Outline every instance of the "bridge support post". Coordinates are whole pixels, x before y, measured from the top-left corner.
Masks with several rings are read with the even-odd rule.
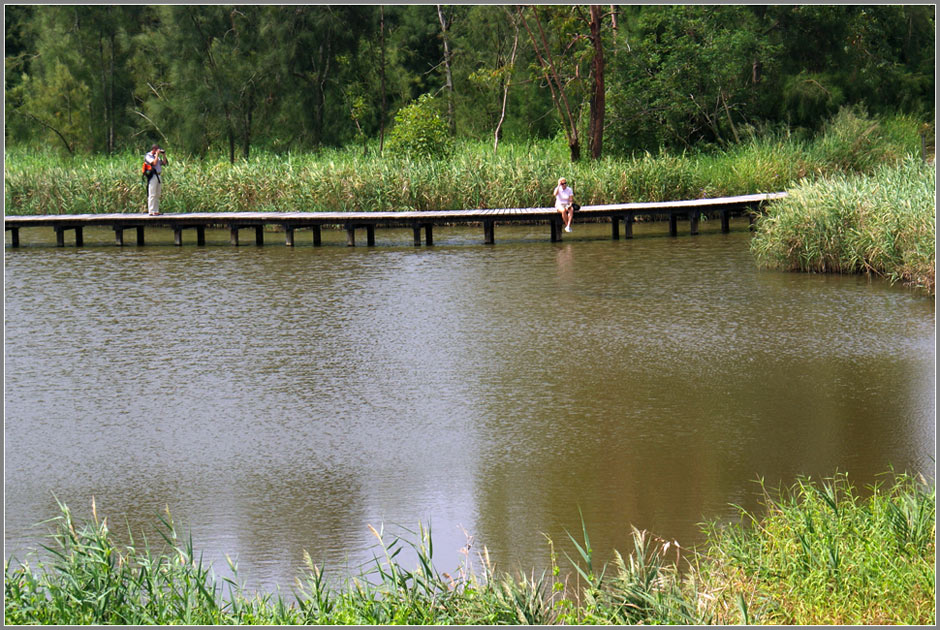
[[[495,240],[495,232],[494,228],[495,222],[492,220],[483,220],[484,236],[484,244],[494,244]]]
[[[196,226],[197,236],[197,246],[205,246],[205,226]]]
[[[176,227],[174,230],[174,243],[177,247],[182,245],[182,228]]]
[[[289,247],[294,247],[294,229],[288,226],[284,226],[285,232],[285,245]]]
[[[690,235],[697,235],[699,232],[700,211],[692,211],[689,213],[690,229]]]
[[[425,241],[427,246],[433,246],[433,234],[432,230],[433,228],[433,224],[429,223],[424,224],[425,236]]]
[[[634,216],[632,211],[623,217],[624,223],[624,239],[633,239],[633,230]]]
[[[11,233],[11,246],[15,248],[19,247],[20,244],[19,239],[19,228],[10,228],[9,230]]]
[[[145,246],[145,230],[143,226],[138,226],[136,229],[136,240],[137,246]]]
[[[674,214],[670,214],[669,219],[669,232],[670,236],[675,237],[677,236],[677,216]]]
[[[415,247],[421,246],[421,226],[417,224],[413,225],[413,243]]]
[[[726,210],[722,210],[720,214],[721,218],[721,233],[730,233],[730,211]]]
[[[54,227],[56,237],[56,247],[64,247],[64,228],[58,226]]]
[[[237,225],[230,225],[230,244],[234,246],[239,246],[239,233]]]
[[[75,235],[75,241],[76,247],[83,247],[83,228],[79,227],[74,227]]]
[[[321,225],[315,225],[312,227],[313,237],[313,244],[316,248],[322,245],[321,237]]]
[[[118,246],[124,246],[124,238],[123,234],[124,230],[123,228],[118,226],[114,226],[115,240],[115,244]]]
[[[611,216],[611,232],[612,240],[619,240],[620,238],[619,223],[620,225],[620,217],[616,216]]]
[[[367,237],[367,244],[370,248],[375,246],[375,225],[366,225]]]
[[[562,225],[560,219],[554,218],[550,221],[551,231],[551,236],[550,238],[551,242],[558,242],[562,240]]]
[[[263,225],[259,225],[255,227],[255,238],[256,246],[263,246],[264,242],[264,230]]]
[[[345,227],[347,238],[347,247],[355,247],[355,226],[348,224]]]

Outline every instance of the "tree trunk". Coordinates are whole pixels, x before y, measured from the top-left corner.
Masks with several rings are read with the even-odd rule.
[[[594,47],[593,70],[593,91],[590,103],[591,108],[590,115],[590,148],[592,158],[596,160],[601,158],[602,151],[605,109],[604,60],[603,47],[600,30],[601,24],[601,7],[597,5],[590,5],[590,12],[591,17],[590,26],[590,37]]]
[[[454,90],[451,66],[451,56],[447,34],[447,24],[440,5],[436,5],[439,19],[441,26],[444,51],[444,55],[445,77],[446,81],[445,85],[448,95],[448,116],[451,136],[456,136],[456,124],[454,108]]]
[[[613,54],[615,58],[617,57],[618,47],[618,13],[616,5],[610,5],[610,12],[612,32],[613,50]]]
[[[380,137],[379,154],[382,154],[384,147],[385,124],[387,116],[386,81],[385,72],[385,40],[384,17],[384,6],[380,8],[380,81],[381,85],[380,89],[381,95],[380,130]]]
[[[501,135],[501,128],[505,118],[508,99],[508,95],[516,56],[519,34],[518,23],[512,19],[512,15],[507,8],[506,12],[514,26],[514,41],[508,66],[509,70],[504,80],[501,114],[494,133],[494,155],[497,151],[499,142]]]
[[[550,47],[535,8],[532,10],[536,25],[539,30],[541,42],[545,53],[544,57],[537,41],[525,18],[521,7],[517,7],[517,12],[531,40],[538,61],[548,81],[553,101],[565,125],[565,130],[569,145],[572,162],[578,161],[580,157],[580,148],[576,122],[571,112],[564,88],[551,54]]]
[[[245,104],[246,109],[245,111],[243,127],[243,153],[246,160],[249,158],[252,120],[253,116],[253,102],[250,101]]]

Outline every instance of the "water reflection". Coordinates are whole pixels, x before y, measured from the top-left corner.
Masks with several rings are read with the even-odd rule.
[[[56,514],[52,493],[84,514],[95,495],[99,510],[138,529],[153,524],[166,506],[221,571],[225,552],[237,558],[250,585],[289,587],[306,552],[334,571],[370,560],[374,541],[366,525],[432,523],[439,566],[448,571],[460,563],[467,530],[504,569],[546,566],[545,532],[561,545],[580,528],[580,507],[599,555],[630,548],[630,524],[689,546],[700,540],[699,520],[733,517],[729,502],[755,507],[757,476],[771,484],[846,470],[861,487],[889,467],[932,470],[935,407],[933,302],[864,278],[757,272],[747,251],[747,232],[669,240],[638,224],[635,240],[609,241],[609,226],[578,226],[578,232],[552,244],[538,227],[499,227],[495,247],[479,246],[480,234],[463,228],[436,231],[434,248],[411,248],[410,233],[377,233],[381,247],[346,249],[343,236],[324,233],[325,246],[206,247],[161,245],[119,249],[86,234],[86,249],[35,247],[6,252],[6,555],[37,542],[32,524]]]

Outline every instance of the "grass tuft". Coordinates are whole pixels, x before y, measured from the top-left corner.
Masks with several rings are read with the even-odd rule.
[[[572,572],[562,574],[551,539],[551,574],[512,575],[495,571],[484,548],[479,572],[471,571],[469,561],[452,576],[434,569],[430,528],[421,527],[406,538],[374,529],[377,553],[360,574],[332,587],[305,553],[306,570],[298,577],[292,602],[277,594],[248,594],[237,580],[237,564],[228,560],[234,577],[219,580],[193,549],[191,536],[181,541],[169,514],[160,518],[164,550],[154,554],[146,543],[117,546],[105,520],[99,520],[93,505],[93,519],[78,525],[63,503],[44,558],[34,566],[8,559],[5,566],[5,623],[10,624],[118,624],[122,625],[323,624],[345,625],[432,624],[604,624],[933,624],[935,620],[935,488],[923,479],[900,474],[870,488],[867,499],[858,494],[844,474],[817,482],[803,478],[790,488],[772,495],[761,482],[765,513],[758,515],[741,510],[741,522],[724,526],[708,524],[706,550],[685,552],[688,568],[680,572],[680,546],[633,528],[634,550],[626,557],[615,551],[612,564],[598,569],[582,518],[583,543],[569,534],[579,559],[570,559]],[[406,569],[399,558],[404,550],[417,557],[415,569]]]
[[[924,289],[933,294],[935,290],[935,252],[936,170],[911,156],[895,165],[882,165],[870,175],[836,175],[804,182],[788,190],[788,197],[769,204],[766,213],[757,219],[757,233],[751,244],[751,250],[760,265],[773,268],[814,272],[850,273],[869,273]]]

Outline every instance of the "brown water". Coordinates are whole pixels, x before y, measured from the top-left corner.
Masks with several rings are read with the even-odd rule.
[[[377,230],[378,247],[346,249],[344,232],[324,232],[325,247],[315,249],[299,232],[293,250],[271,235],[265,247],[227,245],[228,232],[209,233],[207,247],[173,247],[171,232],[148,234],[148,247],[114,247],[110,230],[86,231],[86,248],[55,248],[51,232],[23,230],[21,249],[5,251],[5,555],[21,557],[47,528],[34,525],[57,514],[55,496],[86,517],[93,498],[114,529],[151,530],[165,507],[223,575],[226,553],[239,560],[240,577],[255,588],[288,590],[303,564],[303,550],[335,574],[352,571],[375,552],[368,524],[395,532],[431,523],[439,569],[456,569],[469,532],[476,552],[485,545],[500,569],[541,569],[548,565],[547,533],[561,549],[574,553],[565,531],[580,532],[580,507],[598,556],[631,549],[631,524],[688,547],[703,541],[698,522],[735,517],[731,503],[757,508],[757,477],[773,485],[845,471],[860,489],[891,467],[933,475],[935,450],[935,301],[869,278],[758,272],[749,253],[747,228],[738,223],[728,236],[707,225],[700,236],[667,238],[664,226],[637,226],[635,240],[610,241],[608,225],[580,226],[561,243],[547,243],[547,226],[497,227],[495,246],[481,246],[482,229],[437,229],[434,248],[411,246],[411,231]]]

